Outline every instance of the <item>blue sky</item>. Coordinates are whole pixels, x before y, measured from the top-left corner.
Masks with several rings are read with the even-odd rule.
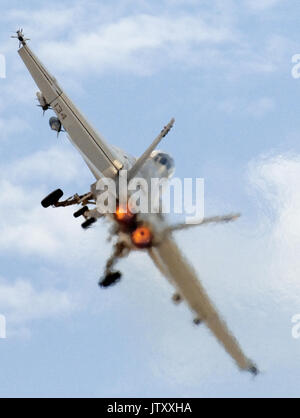
[[[7,316],[7,340],[0,340],[0,396],[7,396],[279,396],[299,396],[300,339],[292,339],[292,316],[300,313],[300,224],[299,220],[300,200],[300,129],[299,106],[300,82],[292,77],[292,55],[300,53],[299,2],[292,0],[197,1],[193,0],[135,1],[53,1],[47,4],[3,0],[0,21],[0,53],[6,56],[7,79],[0,79],[0,220],[0,313]],[[69,195],[86,191],[93,180],[85,165],[63,135],[58,140],[48,126],[48,115],[43,118],[35,102],[36,88],[17,53],[17,42],[8,37],[20,26],[31,39],[31,46],[81,109],[108,141],[138,156],[173,115],[177,123],[161,147],[175,158],[177,177],[204,177],[206,216],[241,211],[244,217],[233,225],[190,230],[175,237],[197,270],[209,293],[248,355],[256,361],[263,373],[255,380],[237,370],[231,360],[206,329],[193,327],[191,314],[185,306],[176,307],[170,302],[172,290],[144,254],[135,254],[120,263],[125,278],[120,285],[104,292],[97,288],[97,282],[110,251],[106,238],[108,225],[100,224],[85,233],[72,215],[73,209],[43,210],[38,202],[51,190],[60,187]]]

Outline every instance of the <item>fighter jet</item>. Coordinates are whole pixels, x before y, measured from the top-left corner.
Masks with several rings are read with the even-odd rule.
[[[128,181],[137,177],[142,177],[150,181],[152,177],[169,179],[174,171],[174,162],[171,156],[156,149],[161,140],[167,135],[174,123],[174,118],[168,123],[140,158],[135,158],[106,142],[100,134],[94,129],[29,47],[22,30],[18,30],[16,37],[19,41],[19,54],[38,88],[37,98],[43,111],[52,110],[55,114],[49,120],[50,128],[58,133],[64,131],[69,140],[79,151],[95,179],[88,192],[82,195],[77,194],[65,200],[61,200],[63,196],[63,190],[57,189],[44,198],[41,203],[44,208],[53,207],[57,208],[73,205],[81,206],[74,214],[75,218],[83,217],[82,229],[88,229],[100,218],[106,217],[111,225],[111,234],[115,241],[113,252],[106,264],[104,275],[100,280],[99,284],[103,289],[115,285],[121,278],[121,272],[114,270],[118,259],[128,256],[132,251],[146,251],[160,272],[173,285],[175,292],[172,299],[177,304],[185,300],[194,316],[194,324],[204,323],[236,363],[240,370],[250,371],[255,376],[258,372],[256,365],[245,355],[240,346],[215,308],[193,268],[179,249],[173,237],[174,232],[193,226],[188,224],[170,225],[161,209],[156,213],[134,213],[128,205],[119,206],[118,200],[114,213],[101,213],[97,204],[103,192],[97,185],[107,178],[118,182],[121,171],[126,170],[128,174]],[[230,222],[238,218],[239,214],[218,217],[204,218],[198,225],[205,225],[212,223]]]

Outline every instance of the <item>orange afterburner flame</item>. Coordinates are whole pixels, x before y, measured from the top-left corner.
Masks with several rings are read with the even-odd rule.
[[[133,219],[135,215],[129,210],[128,206],[124,208],[123,208],[120,206],[118,206],[115,213],[115,217],[119,222],[126,223],[130,223]]]
[[[143,227],[138,227],[132,234],[132,241],[134,245],[140,248],[146,248],[150,246],[151,246],[152,240],[152,234],[151,230],[147,227],[145,226],[141,226]]]

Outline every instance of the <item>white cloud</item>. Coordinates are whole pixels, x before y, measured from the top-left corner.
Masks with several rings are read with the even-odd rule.
[[[234,114],[249,115],[253,117],[258,118],[262,117],[271,112],[276,108],[275,103],[273,99],[269,97],[262,97],[257,99],[253,100],[244,101],[238,98],[234,98],[226,100],[220,102],[218,106],[220,110],[225,112],[229,114]]]
[[[24,157],[14,161],[15,162],[3,166],[4,175],[3,177],[16,184],[20,183],[23,184],[36,181],[41,184],[50,180],[54,182],[67,184],[75,180],[79,180],[83,177],[87,182],[87,188],[88,186],[88,180],[93,181],[93,177],[88,175],[88,170],[83,163],[80,154],[72,149],[72,145],[68,143],[67,146],[54,146],[44,151],[37,151]]]
[[[61,259],[66,256],[65,248],[74,247],[74,243],[78,243],[77,249],[80,253],[80,243],[83,231],[72,215],[74,208],[68,208],[52,210],[46,210],[39,205],[43,197],[51,191],[41,188],[41,184],[59,184],[63,181],[64,186],[71,182],[75,183],[77,178],[80,185],[86,179],[85,187],[93,182],[93,177],[88,175],[88,170],[77,155],[72,150],[67,151],[63,148],[53,147],[46,151],[39,151],[29,156],[20,159],[3,167],[0,191],[0,198],[2,202],[0,209],[0,225],[1,229],[0,242],[0,249],[8,251],[16,251],[27,255],[32,254]],[[94,231],[90,231],[90,237],[95,236]],[[74,194],[79,190],[73,190]]]
[[[246,111],[250,114],[256,117],[261,117],[268,113],[269,113],[275,109],[275,105],[274,101],[270,98],[266,97],[262,97],[264,98],[261,98],[256,102],[248,104],[246,108]]]
[[[300,189],[299,185],[300,173],[300,157],[297,155],[281,155],[267,159],[263,159],[254,166],[251,171],[251,178],[254,183],[268,200],[272,212],[270,214],[275,222],[272,230],[271,237],[274,247],[274,257],[272,265],[274,277],[278,277],[278,281],[284,294],[288,293],[290,298],[294,298],[300,302],[298,295],[299,295],[300,284],[299,280],[300,274],[300,220],[299,216],[300,206]]]
[[[209,69],[230,74],[270,73],[278,69],[282,58],[281,49],[268,45],[272,40],[272,36],[259,40],[259,50],[254,40],[245,38],[237,24],[235,8],[223,5],[218,2],[213,2],[210,7],[199,7],[194,11],[184,12],[177,8],[168,12],[163,8],[149,11],[147,7],[136,7],[136,11],[128,14],[121,8],[118,13],[105,13],[103,19],[99,19],[99,13],[89,7],[89,14],[79,2],[72,9],[60,10],[62,22],[72,16],[72,28],[67,33],[63,22],[60,26],[60,30],[56,30],[56,19],[52,30],[53,36],[48,38],[52,19],[49,19],[47,32],[45,29],[46,25],[41,25],[44,15],[51,14],[46,8],[35,12],[35,25],[31,30],[36,37],[33,41],[33,49],[37,51],[45,63],[57,72],[71,72],[75,75],[88,73],[101,74],[105,72],[128,72],[140,75],[148,75],[169,67],[170,65],[182,68],[194,68]],[[30,26],[31,14],[25,11],[13,13],[23,14]],[[265,44],[262,51],[261,44]]]
[[[62,317],[68,315],[78,309],[77,300],[67,291],[59,290],[49,286],[47,289],[37,289],[31,284],[30,280],[18,279],[13,282],[0,278],[0,312],[6,316],[7,320],[7,325],[8,337],[16,333],[20,330],[22,334],[23,327],[31,321],[52,318]]]
[[[122,18],[117,21],[102,25],[98,30],[78,34],[68,41],[50,42],[45,43],[41,48],[42,55],[65,70],[82,71],[88,68],[97,72],[101,72],[112,69],[134,71],[142,74],[151,72],[164,66],[166,62],[179,60],[187,66],[193,53],[190,48],[197,49],[202,45],[214,48],[214,45],[223,44],[227,42],[234,42],[234,34],[230,28],[205,22],[200,16],[194,16],[170,17],[141,14]],[[195,65],[195,58],[192,59]]]
[[[283,57],[281,48],[269,46],[269,35],[258,41],[247,38],[239,27],[237,17],[244,8],[238,9],[231,1],[227,2],[214,1],[202,6],[191,0],[191,9],[181,6],[179,2],[166,1],[159,5],[149,7],[145,2],[137,4],[129,0],[111,5],[92,2],[87,4],[79,1],[68,7],[57,5],[54,10],[44,7],[31,11],[24,9],[10,9],[3,15],[2,20],[5,24],[25,25],[26,31],[32,38],[32,48],[57,76],[67,71],[71,86],[74,78],[92,73],[97,74],[116,72],[127,72],[140,75],[148,75],[170,67],[217,70],[225,76],[275,72],[280,67]],[[16,76],[14,85],[11,84],[12,94],[7,96],[23,102],[29,97],[28,90],[29,86],[24,85],[25,89],[20,87],[21,83]],[[15,63],[19,57],[11,55],[11,41],[5,44],[3,51],[8,53],[9,68],[8,77],[20,72],[21,65]]]
[[[22,119],[18,117],[11,117],[6,119],[0,118],[0,141],[4,140],[13,135],[22,133],[25,130],[29,129],[29,125]]]
[[[84,14],[84,10],[78,2],[68,7],[57,4],[52,8],[46,7],[35,8],[34,10],[26,8],[12,8],[4,10],[1,16],[2,22],[9,22],[11,29],[17,30],[20,28],[24,28],[25,34],[32,36],[34,32],[37,38],[48,38],[50,32],[53,36],[57,37],[61,36],[70,25],[74,25],[76,21],[80,18],[80,15]],[[10,46],[12,41],[10,39]]]
[[[246,0],[246,5],[251,9],[255,11],[261,11],[269,9],[277,5],[278,4],[282,3],[286,0]]]

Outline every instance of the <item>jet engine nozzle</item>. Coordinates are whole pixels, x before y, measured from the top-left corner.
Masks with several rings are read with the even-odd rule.
[[[140,226],[133,231],[131,237],[133,243],[137,248],[141,248],[141,249],[145,248],[149,248],[152,244],[153,236],[151,231],[148,227],[144,226]]]

